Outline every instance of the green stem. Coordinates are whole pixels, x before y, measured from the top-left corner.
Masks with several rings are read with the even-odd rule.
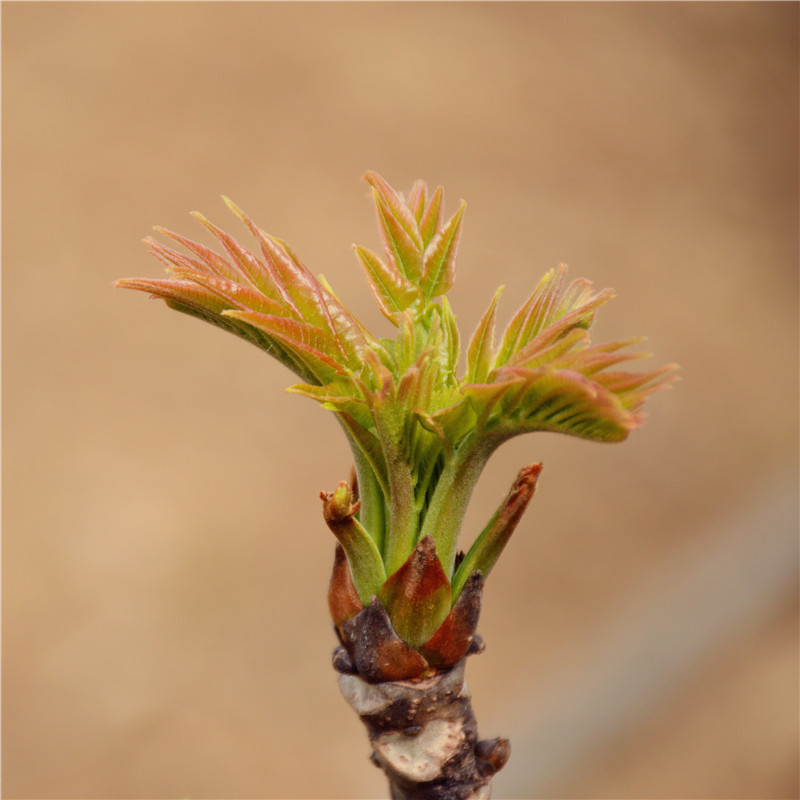
[[[373,539],[379,552],[383,552],[385,542],[386,524],[386,501],[383,490],[371,465],[361,449],[352,439],[348,433],[351,444],[358,484],[358,491],[361,504],[358,516],[360,522]]]
[[[478,479],[489,457],[497,445],[487,438],[472,432],[457,449],[454,457],[447,463],[438,481],[420,532],[420,539],[427,535],[431,535],[436,543],[436,550],[448,578],[452,577],[459,533],[468,504]]]
[[[390,576],[402,566],[412,551],[416,542],[416,534],[418,526],[418,517],[415,505],[414,488],[411,474],[408,464],[399,454],[387,453],[386,457],[389,476],[390,491],[389,508],[389,524],[384,551],[384,557],[387,575]]]
[[[412,551],[417,541],[418,513],[415,507],[414,479],[404,447],[407,440],[404,436],[405,410],[396,400],[390,405],[387,401],[379,411],[373,410],[373,417],[377,434],[385,459],[388,486],[388,528],[384,542],[383,555],[387,577],[391,575],[402,566]]]

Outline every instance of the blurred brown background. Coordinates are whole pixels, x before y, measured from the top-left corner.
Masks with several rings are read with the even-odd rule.
[[[333,548],[316,497],[348,474],[349,454],[334,421],[311,402],[282,393],[293,377],[252,346],[110,285],[119,276],[163,274],[138,241],[157,223],[204,239],[188,212],[196,208],[246,238],[218,197],[228,193],[267,230],[289,241],[311,268],[326,275],[355,313],[386,335],[349,245],[379,243],[363,172],[374,168],[401,189],[418,177],[445,186],[450,210],[462,196],[469,204],[453,304],[468,335],[498,283],[507,285],[501,309],[504,322],[545,270],[561,262],[619,295],[598,317],[597,338],[648,334],[656,363],[681,362],[683,382],[650,402],[651,420],[623,446],[604,446],[543,435],[517,439],[497,455],[474,498],[464,536],[475,535],[522,464],[545,460],[539,493],[487,587],[481,628],[489,649],[468,668],[482,734],[511,736],[512,760],[495,781],[496,798],[798,798],[797,457],[797,3],[697,4],[432,4],[4,3],[2,7],[3,107],[3,795],[8,798],[364,798],[386,796],[382,775],[369,764],[364,730],[339,695],[328,659],[334,644],[324,601]]]

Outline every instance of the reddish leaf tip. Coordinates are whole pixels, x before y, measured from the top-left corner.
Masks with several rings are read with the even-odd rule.
[[[422,653],[431,665],[441,669],[452,666],[466,656],[474,640],[480,613],[483,579],[480,571],[476,570],[470,576],[447,617],[433,635],[420,649]]]
[[[422,538],[402,566],[387,579],[381,590],[381,600],[388,612],[394,626],[401,638],[413,647],[417,647],[427,641],[450,611],[451,589],[447,576],[437,555],[435,541],[430,535]]]
[[[319,495],[323,502],[323,512],[325,520],[328,524],[335,524],[340,523],[354,516],[360,508],[361,504],[360,500],[353,502],[353,493],[350,484],[346,481],[342,481],[334,492],[329,493],[322,491]]]

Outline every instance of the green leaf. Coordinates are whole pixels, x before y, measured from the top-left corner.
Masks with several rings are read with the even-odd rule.
[[[425,251],[423,272],[420,285],[429,299],[446,293],[452,286],[455,278],[455,269],[458,246],[460,238],[461,222],[466,205],[462,200],[461,206],[442,229],[438,232]]]
[[[645,416],[637,413],[645,401],[651,394],[667,388],[675,381],[680,379],[673,373],[680,367],[676,364],[670,364],[649,373],[605,372],[594,375],[594,380],[607,391],[612,392],[619,400],[625,410],[631,413],[634,423],[631,427],[638,427],[644,422]]]
[[[264,272],[270,276],[271,282],[277,289],[284,302],[307,321],[324,328],[334,337],[341,352],[349,358],[356,356],[366,348],[366,341],[357,322],[332,293],[326,292],[322,285],[296,256],[281,240],[264,233],[230,198],[222,197],[226,204],[247,226],[260,245],[265,262]]]
[[[386,545],[386,568],[390,573],[400,566],[411,551],[415,542],[418,525],[415,503],[415,466],[407,457],[408,442],[403,435],[406,428],[406,420],[403,408],[393,397],[381,400],[373,409],[376,431],[385,460],[388,481],[389,515]]]
[[[419,221],[419,228],[422,241],[423,247],[427,248],[436,234],[438,233],[441,228],[443,201],[443,191],[442,187],[438,187],[434,193],[422,217]]]
[[[346,481],[342,481],[334,493],[321,492],[320,496],[323,502],[323,512],[326,523],[344,549],[350,568],[354,586],[363,605],[368,605],[372,596],[377,595],[386,578],[380,553],[374,541],[355,518],[360,503],[352,504],[352,490]]]
[[[411,311],[407,311],[398,316],[398,332],[394,348],[395,363],[394,374],[401,375],[407,371],[415,362],[418,356],[417,345],[417,331]]]
[[[153,230],[176,241],[198,257],[200,262],[191,260],[189,266],[204,272],[204,267],[211,273],[234,281],[250,283],[249,277],[240,265],[231,263],[215,251],[203,245],[157,225]],[[167,248],[148,236],[144,241],[150,249],[151,253],[169,266],[173,264],[186,266],[184,261],[187,257],[171,249]]]
[[[505,394],[494,410],[496,428],[504,440],[513,436],[535,431],[559,432],[599,441],[623,441],[638,422],[625,410],[618,397],[595,382],[572,370],[559,370],[546,366],[535,370],[509,370],[515,381],[513,389]]]
[[[446,383],[455,385],[456,381],[455,375],[458,365],[460,354],[460,336],[456,317],[446,297],[441,298],[441,316],[443,336],[443,370]]]
[[[335,361],[342,356],[335,340],[323,329],[310,323],[284,317],[266,314],[245,310],[233,310],[224,312],[227,316],[234,317],[263,330],[270,335],[300,343],[330,358],[336,365],[338,374],[346,374],[345,365]]]
[[[413,412],[419,423],[422,427],[436,435],[442,443],[445,453],[448,457],[452,456],[453,450],[453,443],[447,434],[445,428],[424,409],[418,406],[414,406]]]
[[[254,287],[269,295],[272,288],[271,284],[270,275],[265,266],[258,259],[231,236],[213,224],[199,212],[192,212],[192,215],[220,241],[240,271]]]
[[[469,578],[474,572],[479,571],[485,581],[511,536],[534,494],[538,478],[542,468],[541,462],[523,468],[519,473],[506,497],[490,521],[478,537],[454,574],[452,587],[453,599],[457,598]]]
[[[377,352],[382,355],[382,348],[378,340],[371,336],[364,326],[353,315],[342,302],[327,282],[324,275],[320,274],[318,278],[321,289],[322,298],[330,315],[334,330],[340,340],[344,339],[348,342],[357,357],[359,366],[369,351]]]
[[[337,413],[344,412],[352,416],[355,422],[360,426],[366,429],[371,428],[373,424],[371,412],[363,398],[352,394],[357,390],[352,384],[339,381],[323,385],[305,384],[296,384],[287,388],[287,392],[304,396],[317,401],[322,407]]]
[[[464,437],[478,426],[478,419],[473,406],[469,401],[467,395],[460,390],[455,397],[455,401],[432,414],[431,419],[433,424],[431,430],[442,430],[450,444],[454,448]]]
[[[522,376],[515,373],[502,374],[502,378],[490,383],[465,385],[462,389],[464,395],[476,418],[474,425],[476,431],[481,432],[489,425],[492,420],[502,416],[505,408],[509,407],[512,398],[516,397],[525,380]]]
[[[376,172],[369,172],[363,177],[373,188],[373,195],[380,224],[382,238],[387,255],[407,278],[416,283],[420,278],[422,267],[422,243],[416,221],[411,211],[401,197]]]
[[[191,302],[178,296],[169,297],[165,294],[157,295],[164,299],[169,308],[199,319],[236,335],[250,342],[271,355],[304,380],[310,381],[314,380],[314,376],[307,367],[283,347],[273,338],[251,326],[225,316],[224,310],[220,313],[210,310],[209,306]],[[118,288],[136,288],[132,283],[142,279],[132,279],[128,281],[120,281],[115,284]]]
[[[551,343],[575,328],[587,329],[591,326],[596,309],[614,296],[610,288],[595,294],[587,280],[574,280],[560,298],[567,269],[565,265],[560,265],[557,271],[550,270],[546,273],[529,299],[516,313],[506,329],[494,362],[495,368],[525,360],[538,349]]]
[[[427,199],[427,186],[423,180],[417,180],[412,187],[407,201],[407,205],[418,226],[425,210]]]
[[[450,585],[437,555],[432,537],[425,537],[417,545],[409,557],[398,570],[387,579],[379,594],[379,599],[389,615],[394,629],[403,640],[412,647],[416,648],[427,642],[448,615],[451,605],[451,594]]]
[[[638,360],[651,357],[652,354],[644,352],[618,352],[622,349],[645,341],[645,337],[633,337],[633,338],[584,347],[558,358],[554,363],[560,368],[573,369],[579,370],[583,375],[589,377],[612,366],[631,360]],[[531,366],[526,363],[521,366]],[[565,341],[569,337],[564,337]]]
[[[346,411],[336,409],[337,414],[368,462],[384,494],[388,498],[390,494],[388,469],[385,454],[377,437],[367,429],[356,422],[353,416]]]
[[[378,476],[379,469],[371,463],[365,447],[356,441],[356,437],[352,435],[344,417],[339,414],[338,418],[349,441],[354,461],[356,490],[361,504],[358,515],[358,520],[373,539],[379,551],[383,554],[387,525],[386,511],[388,492],[386,487],[385,462],[383,466],[383,476]],[[375,460],[383,463],[383,455],[379,451]]]
[[[216,293],[205,287],[183,279],[155,279],[133,278],[116,281],[114,285],[118,288],[127,288],[147,292],[153,297],[168,300],[172,300],[203,311],[212,316],[230,308],[230,303],[222,298]]]
[[[391,187],[385,179],[376,172],[369,171],[362,177],[373,189],[376,198],[389,212],[392,218],[396,220],[417,247],[421,247],[418,230],[418,225],[413,213],[401,195]]]
[[[583,363],[580,353],[585,352],[589,339],[588,334],[583,329],[575,328],[565,333],[560,337],[547,335],[550,329],[509,359],[503,369],[507,375],[510,369],[523,368],[530,370],[546,365],[568,368],[572,365],[578,367],[576,371],[582,371],[578,365]]]
[[[397,325],[397,315],[417,302],[421,297],[421,290],[410,281],[395,267],[386,265],[378,256],[363,247],[355,246],[355,251],[363,267],[371,289],[381,311],[393,324]]]
[[[518,349],[507,360],[504,365],[509,367],[520,365],[535,357],[539,351],[566,336],[573,333],[582,334],[573,341],[588,342],[588,338],[585,334],[585,329],[589,327],[595,310],[610,299],[613,295],[612,290],[605,290],[587,299],[577,307],[555,319],[531,338],[521,338],[518,344]]]
[[[587,333],[600,306],[613,296],[612,290],[595,291],[587,280],[566,281],[566,267],[549,271],[510,322],[497,348],[494,338],[499,289],[469,340],[465,376],[456,377],[460,344],[456,318],[445,296],[453,283],[465,204],[443,224],[444,193],[440,186],[431,196],[425,183],[417,180],[406,198],[373,171],[364,176],[372,188],[385,256],[357,247],[355,251],[382,312],[398,327],[394,340],[374,338],[348,310],[322,276],[315,277],[285,242],[264,232],[230,200],[224,200],[260,245],[258,257],[199,214],[194,215],[221,244],[221,253],[164,229],[157,229],[186,250],[185,254],[148,238],[149,251],[174,275],[168,280],[133,279],[117,283],[164,299],[169,306],[244,337],[280,360],[304,381],[290,390],[313,399],[336,414],[351,447],[363,492],[362,505],[331,495],[328,517],[349,532],[351,548],[361,546],[361,564],[360,591],[365,597],[367,564],[376,557],[390,574],[404,566],[419,542],[430,536],[446,577],[454,571],[458,536],[471,493],[488,458],[501,443],[514,436],[534,431],[555,431],[598,441],[620,441],[645,420],[641,409],[646,397],[672,383],[674,366],[636,375],[617,366],[642,355],[626,351],[635,339],[592,346]],[[512,527],[510,521],[521,495],[517,491],[481,535],[469,563],[458,574],[459,587],[478,573],[472,567],[491,568]],[[359,613],[380,627],[386,621],[373,605]],[[424,659],[417,657],[413,669],[425,668]],[[373,551],[357,543],[370,538]]]
[[[495,321],[497,304],[504,288],[500,286],[497,290],[488,308],[481,318],[468,346],[467,357],[467,370],[465,378],[466,383],[484,383],[493,365],[494,353]]]
[[[320,384],[326,384],[348,375],[346,367],[334,358],[338,353],[335,344],[325,332],[315,326],[294,320],[253,312],[234,310],[224,310],[222,316],[240,320],[266,333],[290,350],[304,365]]]
[[[290,309],[251,287],[225,278],[203,272],[184,270],[174,270],[176,278],[192,282],[207,289],[223,300],[227,302],[226,308],[256,311],[260,313],[287,317],[292,314]]]
[[[196,258],[163,245],[150,237],[146,237],[143,241],[148,248],[149,254],[166,266],[168,271],[174,273],[183,271],[201,274],[208,274],[217,277],[223,277],[207,263],[201,259]],[[243,277],[234,270],[230,270],[238,276],[237,284]]]

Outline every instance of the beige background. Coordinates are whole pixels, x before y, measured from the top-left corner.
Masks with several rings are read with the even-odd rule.
[[[328,660],[334,643],[324,605],[333,544],[321,521],[317,495],[348,474],[348,452],[334,422],[312,403],[282,393],[292,376],[253,347],[136,295],[110,289],[115,277],[162,274],[138,241],[157,223],[204,238],[188,212],[195,208],[240,233],[218,196],[228,194],[271,232],[288,240],[315,272],[324,272],[356,314],[384,332],[349,245],[378,245],[363,171],[375,168],[403,189],[419,176],[446,187],[450,210],[462,196],[469,202],[453,304],[468,335],[498,282],[505,284],[504,321],[546,270],[560,262],[619,294],[597,320],[598,337],[648,334],[656,363],[681,362],[683,382],[652,401],[649,424],[622,446],[603,446],[543,435],[516,440],[497,455],[476,495],[464,536],[474,535],[523,463],[545,460],[541,489],[487,587],[481,629],[489,648],[469,669],[482,733],[513,737],[512,761],[496,781],[496,797],[797,798],[797,4],[431,4],[3,3],[3,795],[8,798],[363,798],[384,796],[382,776],[368,762],[364,731],[339,696]]]

